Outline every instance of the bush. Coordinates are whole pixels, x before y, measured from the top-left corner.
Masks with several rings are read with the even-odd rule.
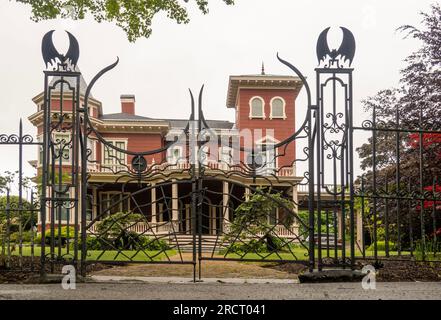
[[[59,231],[58,227],[55,227],[54,234],[54,241],[56,244],[60,238],[61,240],[61,244],[64,245],[67,243],[67,239],[73,239],[75,236],[75,231],[74,227],[69,227],[69,229],[68,230],[67,226],[63,226],[62,228],[61,226],[61,233],[59,237]],[[45,241],[46,245],[51,243],[52,234],[50,229],[45,231]],[[35,238],[34,242],[37,243],[41,243],[41,234],[40,232],[36,238]],[[79,236],[80,238],[80,233]]]
[[[22,199],[22,207],[23,209],[20,214],[17,209],[19,206],[19,197],[17,196],[11,195],[9,199],[9,204],[11,209],[10,214],[11,224],[11,228],[17,228],[15,231],[11,229],[11,233],[12,232],[18,231],[18,226],[21,223],[23,230],[30,230],[36,224],[37,220],[37,212],[29,210],[31,208],[31,204],[25,199]],[[3,195],[0,198],[0,223],[6,222],[6,211],[7,197]]]
[[[165,250],[169,250],[170,248],[169,244],[165,241],[160,239],[152,239],[148,237],[144,236],[141,236],[141,243],[140,243],[143,250],[149,250],[154,251],[158,250],[161,251]]]
[[[93,236],[88,235],[86,238],[86,250],[104,250],[103,248],[107,247],[106,246],[105,242],[101,239]],[[80,236],[79,235],[78,244],[78,249],[81,250],[82,246],[82,240]],[[74,244],[72,241],[70,244],[70,248],[72,249],[74,248]]]
[[[420,239],[416,241],[415,246],[415,251],[418,253],[422,254],[423,250],[424,249],[425,254],[428,254],[436,252],[441,252],[441,242],[438,238],[436,242],[434,238],[430,238],[426,237],[424,244],[422,240]]]
[[[23,231],[22,234],[22,242],[25,243],[30,243],[32,238],[32,232],[30,231]],[[10,234],[10,242],[19,243],[20,239],[20,234],[19,232],[15,232]],[[35,243],[36,236],[35,232],[34,235],[34,241]]]
[[[86,238],[86,246],[87,250],[143,250],[154,251],[159,250],[161,251],[170,249],[170,247],[166,241],[157,239],[152,239],[142,235],[138,235],[137,233],[128,233],[126,236],[114,239],[105,239],[100,237],[90,236],[88,235]],[[82,246],[82,242],[80,237],[78,244],[79,248],[83,247]],[[71,243],[71,248],[73,248],[74,243]]]
[[[99,246],[101,250],[168,250],[170,247],[165,240],[151,239],[148,237],[129,230],[129,227],[145,220],[144,215],[127,212],[118,212],[105,218],[97,224],[97,230],[99,234],[99,238],[101,239],[97,245]]]

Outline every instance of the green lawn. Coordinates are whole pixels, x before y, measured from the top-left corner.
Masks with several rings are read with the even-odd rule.
[[[176,250],[168,250],[164,252],[158,251],[135,251],[125,250],[120,253],[114,250],[109,251],[95,250],[89,250],[87,256],[87,261],[98,261],[143,262],[167,260],[178,253]],[[276,253],[247,253],[246,255],[235,253],[229,253],[225,258],[249,260],[261,260],[278,261],[276,260],[308,261],[308,250],[302,247],[296,247],[291,249],[293,253],[285,251]],[[426,257],[427,260],[441,260],[441,254],[434,255],[429,253]],[[31,247],[23,247],[23,256],[31,256]],[[68,252],[64,247],[61,251],[61,255],[73,256],[73,249]],[[39,257],[41,252],[39,247],[34,247],[34,256]],[[374,251],[366,250],[366,257],[374,257]],[[327,258],[327,249],[322,249],[322,258]],[[385,251],[378,251],[378,257],[386,257]],[[390,251],[388,256],[398,256],[398,251]],[[356,257],[361,258],[363,253],[356,249]],[[329,253],[330,258],[334,258],[334,250],[330,248]],[[410,252],[402,252],[400,253],[404,256],[410,256]],[[19,255],[18,247],[11,255]],[[422,259],[420,254],[415,253],[415,257],[419,260]],[[346,258],[350,257],[350,252],[348,248],[346,251]],[[341,259],[342,254],[341,249],[336,252]],[[224,257],[226,252],[222,252],[218,257]],[[58,248],[55,248],[55,254],[58,255]],[[50,248],[46,248],[46,253],[49,253]],[[317,258],[317,249],[314,254]]]
[[[237,259],[260,260],[291,260],[308,261],[308,250],[302,247],[296,247],[291,249],[292,253],[287,251],[275,253],[247,253],[244,257],[243,254],[233,253],[228,253],[227,258]],[[374,257],[374,252],[366,250],[365,255],[367,257]],[[378,257],[386,257],[386,251],[378,251]],[[322,248],[322,258],[327,258],[327,250]],[[399,252],[395,251],[389,251],[389,256],[397,256]],[[333,249],[329,249],[329,257],[333,258],[335,253]],[[359,250],[356,250],[355,256],[359,258],[363,256]],[[342,254],[342,250],[338,248],[337,252],[337,256],[341,258]],[[411,252],[402,252],[400,253],[404,256],[409,256]],[[346,257],[349,258],[350,256],[350,251],[348,248],[346,251]],[[319,250],[315,250],[315,255],[317,258],[318,251]],[[225,251],[224,253],[219,253],[223,256],[225,255]]]
[[[160,261],[177,254],[175,250],[159,251],[136,251],[126,250],[119,252],[115,250],[104,251],[100,250],[89,250],[87,254],[87,261],[122,261],[120,262],[128,261],[126,262],[135,261]],[[73,250],[69,250],[69,253],[66,248],[61,248],[61,255],[66,257],[73,256],[74,252]],[[23,256],[31,256],[31,247],[23,247]],[[39,257],[41,253],[41,247],[34,247],[34,256]],[[18,247],[11,255],[19,255]],[[49,254],[51,248],[46,248],[46,254]],[[55,254],[58,255],[58,248],[55,248]]]

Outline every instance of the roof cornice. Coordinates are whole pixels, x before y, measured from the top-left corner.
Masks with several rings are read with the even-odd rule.
[[[238,94],[241,88],[253,89],[272,90],[276,89],[285,90],[293,90],[298,92],[302,89],[303,84],[300,78],[295,76],[273,75],[244,75],[240,76],[230,76],[227,94],[227,99],[226,104],[228,108],[236,108]]]

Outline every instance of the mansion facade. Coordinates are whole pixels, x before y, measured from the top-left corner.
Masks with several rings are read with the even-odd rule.
[[[165,148],[172,137],[179,136],[189,123],[189,119],[158,119],[140,115],[148,112],[149,106],[136,105],[135,96],[125,94],[121,96],[121,112],[111,114],[105,113],[105,106],[95,97],[89,97],[88,111],[90,122],[100,137],[106,141],[106,145],[92,133],[87,141],[88,155],[87,171],[88,175],[87,205],[87,222],[98,221],[110,214],[129,211],[143,215],[147,224],[157,233],[173,230],[186,234],[191,230],[191,183],[184,180],[190,165],[185,143],[176,142],[164,151],[145,155],[146,167],[156,167],[160,175],[152,175],[148,182],[124,179],[125,172],[133,169],[134,153]],[[225,106],[235,110],[235,122],[220,120],[205,120],[210,129],[220,136],[224,135],[237,136],[240,144],[247,144],[264,146],[259,157],[264,160],[258,172],[259,180],[244,174],[231,175],[227,180],[208,180],[204,182],[205,192],[202,205],[202,232],[207,235],[216,235],[222,232],[233,217],[235,208],[250,195],[246,185],[271,187],[282,192],[294,202],[296,211],[300,202],[298,186],[304,174],[297,175],[295,166],[296,152],[295,140],[280,146],[276,145],[292,136],[296,129],[296,99],[302,87],[301,79],[293,76],[269,75],[262,70],[262,74],[230,76]],[[204,158],[207,174],[215,176],[217,172],[240,171],[241,166],[246,163],[249,156],[246,151],[236,149],[228,146],[218,146],[218,150],[210,150],[210,157]],[[53,91],[51,97],[51,107],[55,113],[60,111],[61,100],[65,113],[72,109],[72,103],[57,86],[58,79],[52,79]],[[42,93],[33,98],[37,111],[28,118],[37,129],[37,138],[41,140],[43,129],[43,116],[44,94]],[[75,224],[73,210],[65,207],[59,215],[48,214],[47,223],[54,219],[70,225]],[[70,148],[58,147],[60,162],[63,172],[69,172],[73,156]],[[53,141],[72,141],[69,130],[54,132]],[[269,219],[270,224],[282,220],[285,213],[279,207]],[[280,235],[288,237],[297,233],[282,225],[276,229]],[[84,100],[86,83],[81,76],[80,87],[80,99]],[[42,152],[31,164],[41,170]],[[140,233],[147,229],[142,223],[132,227]],[[93,222],[89,228],[93,232]],[[237,163],[232,163],[233,157]]]

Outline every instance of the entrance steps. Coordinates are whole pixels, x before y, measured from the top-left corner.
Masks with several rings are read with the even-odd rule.
[[[171,234],[169,239],[169,243],[171,247],[175,250],[179,250],[182,252],[193,252],[193,235],[189,234]],[[223,236],[207,235],[202,235],[201,248],[201,252],[213,252],[213,250],[218,251],[224,249],[228,246],[227,242],[223,241]],[[199,251],[199,239],[196,235],[196,250]]]

